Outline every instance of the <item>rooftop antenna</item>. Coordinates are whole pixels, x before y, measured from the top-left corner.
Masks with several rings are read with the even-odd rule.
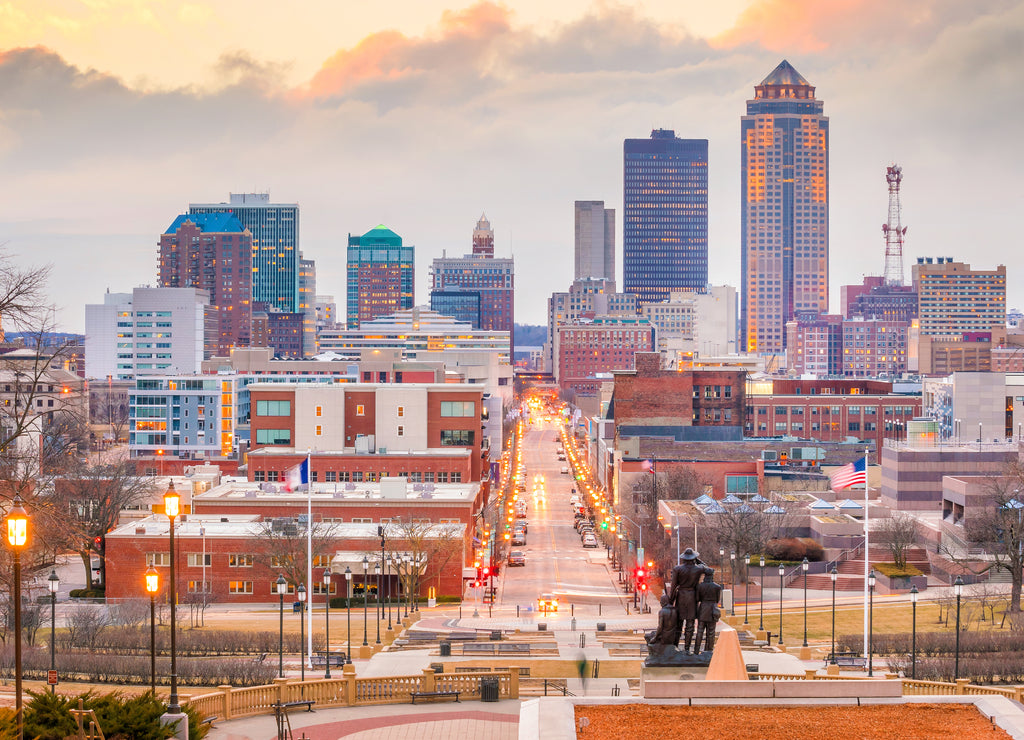
[[[887,167],[886,176],[889,197],[888,208],[888,222],[882,225],[882,229],[886,243],[884,282],[886,286],[904,286],[903,257],[903,245],[907,228],[901,225],[900,187],[902,179],[902,169],[897,163]]]

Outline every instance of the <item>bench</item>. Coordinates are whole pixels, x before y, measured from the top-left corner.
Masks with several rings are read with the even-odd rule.
[[[488,654],[493,655],[495,652],[495,643],[464,643],[462,646],[462,655],[479,654]]]
[[[434,632],[408,630],[407,633],[406,639],[410,641],[438,641],[439,639],[438,633]]]
[[[514,653],[529,654],[531,650],[531,645],[527,643],[498,643],[498,653]]]
[[[417,698],[447,698],[454,697],[455,701],[460,703],[459,696],[461,692],[456,690],[440,690],[442,691],[424,692],[411,692],[411,703],[415,704]]]
[[[310,664],[314,667],[325,667],[329,660],[331,667],[343,667],[347,662],[347,655],[343,652],[333,652],[328,656],[322,653],[314,653],[310,658]]]
[[[203,718],[200,722],[200,725],[208,725],[212,727],[214,722],[218,719],[218,716],[214,715]]]
[[[866,657],[853,653],[838,653],[834,654],[830,654],[826,657],[825,664],[826,667],[834,662],[837,665],[843,667],[858,668],[862,669],[866,668],[868,661]]]

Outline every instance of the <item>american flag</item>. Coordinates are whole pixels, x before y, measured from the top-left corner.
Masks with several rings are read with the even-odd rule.
[[[831,483],[832,490],[842,490],[859,484],[866,485],[866,456],[839,468],[830,475]]]

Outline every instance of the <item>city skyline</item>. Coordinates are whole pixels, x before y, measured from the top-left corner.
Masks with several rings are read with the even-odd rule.
[[[191,202],[220,202],[228,192],[264,192],[302,208],[302,252],[318,262],[317,291],[342,297],[345,275],[343,236],[385,223],[417,246],[416,294],[426,302],[429,264],[445,250],[465,251],[467,224],[486,211],[496,232],[495,256],[516,258],[518,322],[544,324],[544,298],[570,282],[573,272],[573,201],[592,199],[622,209],[621,143],[660,127],[709,141],[709,282],[740,286],[739,123],[751,89],[784,58],[813,82],[835,128],[830,145],[830,310],[838,310],[839,285],[883,272],[886,195],[879,176],[894,160],[902,164],[907,263],[919,256],[953,257],[984,269],[1007,265],[1008,308],[1024,304],[1024,284],[1006,247],[1016,195],[1014,161],[1021,147],[1013,130],[1022,105],[1019,76],[1024,9],[1011,2],[991,2],[982,9],[938,1],[895,7],[867,0],[833,5],[765,0],[701,9],[697,3],[646,3],[641,9],[577,2],[552,10],[535,3],[419,4],[408,15],[313,3],[291,22],[269,4],[257,4],[251,18],[236,18],[230,3],[174,4],[156,9],[112,1],[107,17],[74,4],[12,2],[0,35],[4,183],[0,238],[20,264],[53,263],[50,293],[59,306],[62,329],[82,330],[85,304],[98,301],[105,287],[118,292],[157,282],[152,258],[155,234]],[[175,66],[156,59],[187,35],[196,39]],[[307,42],[300,30],[317,12],[323,15]]]

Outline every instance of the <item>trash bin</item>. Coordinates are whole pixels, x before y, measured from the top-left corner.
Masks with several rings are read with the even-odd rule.
[[[437,674],[443,674],[444,670],[444,663],[431,663],[430,668]]]
[[[480,680],[481,701],[488,702],[495,702],[499,701],[499,679],[495,677],[487,677]]]
[[[495,630],[490,632],[490,640],[495,641],[500,641],[502,638],[502,634],[500,630]]]
[[[303,606],[303,602],[298,602],[298,601],[293,603],[293,612],[295,613],[302,612],[304,608]]]
[[[546,623],[538,623],[538,631],[546,631],[547,627]]]
[[[596,631],[600,632],[605,631],[606,631],[606,623],[600,622],[599,621],[596,625]]]
[[[440,657],[450,657],[452,653],[451,652],[451,643],[447,641],[440,641]]]

